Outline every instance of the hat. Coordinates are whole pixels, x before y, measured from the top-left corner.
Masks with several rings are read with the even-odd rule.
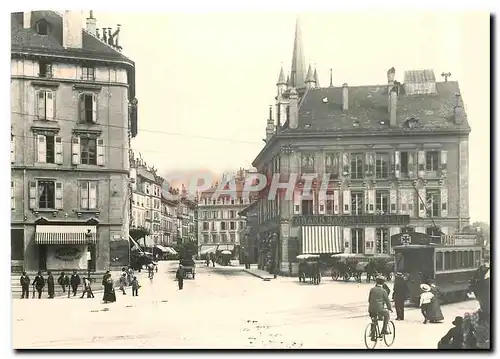
[[[386,279],[384,276],[380,275],[379,274],[376,278],[376,280],[383,281],[387,280]]]
[[[403,276],[403,273],[399,272],[398,273],[397,271],[396,276],[401,277]]]
[[[420,287],[420,289],[425,292],[427,292],[431,290],[431,287],[427,284],[423,283],[425,284],[421,284]]]
[[[452,323],[452,324],[457,326],[461,326],[463,322],[463,317],[460,316],[456,316],[453,322]]]

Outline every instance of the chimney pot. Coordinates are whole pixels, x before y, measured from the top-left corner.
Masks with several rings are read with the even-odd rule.
[[[387,72],[388,83],[390,84],[394,83],[395,73],[395,68],[393,67],[391,67]]]
[[[31,27],[31,16],[32,12],[30,11],[26,12],[23,12],[23,28],[26,29],[32,28]]]
[[[83,14],[79,11],[65,10],[62,16],[63,22],[63,33],[62,40],[64,48],[77,48],[81,49],[83,44],[82,30],[83,18]]]
[[[397,116],[396,118],[397,112],[397,105],[398,95],[396,87],[393,87],[390,92],[389,111],[390,123],[390,127],[396,127],[397,123]]]
[[[346,83],[345,82],[342,86],[342,110],[345,112],[347,112],[349,107],[348,102],[348,84]]]
[[[88,17],[86,20],[86,31],[95,36],[97,36],[97,24],[96,20],[93,16],[93,11],[90,11],[89,19]]]
[[[461,97],[460,93],[455,93],[455,100],[454,115],[454,119],[456,124],[460,124],[462,121],[463,113],[463,109],[461,103]]]

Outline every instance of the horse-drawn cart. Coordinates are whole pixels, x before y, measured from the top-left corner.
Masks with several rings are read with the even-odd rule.
[[[393,271],[394,263],[389,256],[377,257],[368,257],[363,255],[343,253],[330,256],[333,260],[331,274],[333,280],[337,280],[342,279],[347,282],[353,277],[357,282],[361,282],[362,275],[366,272],[366,278],[367,282],[376,277],[376,275],[381,274],[390,280]]]
[[[321,273],[319,264],[319,260],[320,256],[319,255],[305,254],[296,256],[299,262],[299,282],[305,282],[308,277],[310,282],[316,285],[319,285],[321,281]]]

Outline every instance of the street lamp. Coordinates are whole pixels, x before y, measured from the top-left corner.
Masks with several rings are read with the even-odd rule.
[[[271,237],[271,241],[273,248],[274,255],[273,266],[273,275],[275,279],[277,278],[277,274],[278,258],[278,238],[276,233],[272,233]]]
[[[90,246],[93,244],[91,231],[92,230],[88,229],[86,234],[85,235],[87,246],[87,259],[88,279],[90,282],[90,271],[91,259],[91,255]]]

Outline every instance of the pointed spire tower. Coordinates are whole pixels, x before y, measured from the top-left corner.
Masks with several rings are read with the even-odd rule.
[[[307,74],[305,82],[306,84],[306,88],[309,89],[314,88],[315,86],[315,82],[313,70],[311,65],[309,65]]]
[[[305,88],[305,62],[303,50],[302,36],[301,31],[300,24],[300,20],[298,17],[296,20],[295,35],[293,52],[292,56],[291,73],[290,82],[291,80],[291,86],[297,88]]]
[[[284,72],[283,65],[281,65],[281,68],[279,73],[278,80],[276,84],[277,88],[277,92],[279,96],[280,95],[286,90],[287,86],[287,81],[285,78]]]
[[[314,74],[315,85],[318,89],[320,87],[318,75],[317,70],[315,65]]]

